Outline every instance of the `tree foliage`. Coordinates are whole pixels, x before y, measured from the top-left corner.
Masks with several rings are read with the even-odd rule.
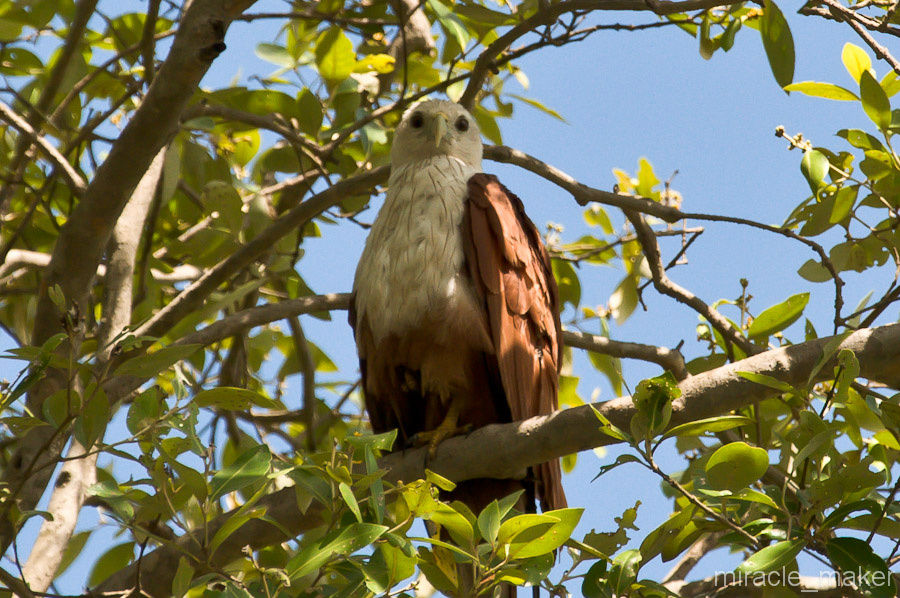
[[[2,383],[2,494],[0,528],[5,560],[0,579],[9,592],[25,597],[47,592],[94,535],[107,544],[78,579],[98,592],[142,591],[152,595],[303,596],[413,595],[427,584],[446,594],[460,591],[459,565],[469,563],[477,591],[490,594],[504,582],[590,596],[701,596],[765,576],[770,591],[894,597],[900,533],[898,458],[900,451],[900,329],[887,316],[900,298],[900,153],[893,147],[900,132],[900,64],[878,39],[900,37],[900,13],[891,2],[808,1],[800,14],[845,23],[849,40],[840,58],[856,86],[794,79],[794,44],[783,5],[699,0],[640,0],[497,3],[472,0],[284,2],[282,13],[254,11],[253,0],[147,1],[144,12],[123,12],[118,3],[93,0],[0,2],[0,178],[0,323],[15,346],[4,356],[21,362],[19,377]],[[357,372],[343,371],[305,333],[301,316],[328,320],[347,307],[346,289],[311,289],[303,241],[356,225],[387,179],[392,131],[404,109],[420,98],[442,94],[469,106],[488,142],[486,157],[531,171],[570,192],[593,233],[573,240],[549,229],[547,238],[566,316],[566,354],[583,350],[616,391],[634,385],[633,396],[589,406],[577,394],[578,376],[568,358],[559,393],[567,409],[557,417],[526,422],[533,435],[523,439],[512,425],[444,443],[426,471],[419,450],[392,454],[394,435],[373,436],[360,412]],[[777,227],[733,216],[687,213],[680,196],[642,159],[633,173],[617,169],[615,190],[594,189],[518,150],[502,146],[502,125],[523,104],[563,118],[537,99],[512,92],[512,79],[528,86],[518,61],[609,29],[676,27],[695,37],[706,60],[759,32],[775,81],[787,91],[857,104],[872,123],[866,130],[839,128],[836,147],[814,146],[801,135],[780,129],[778,134],[803,154],[798,167],[811,188]],[[573,534],[583,508],[520,514],[511,495],[477,513],[438,494],[494,465],[489,456],[511,450],[524,466],[560,456],[571,469],[576,451],[616,442],[630,449],[598,471],[641,466],[659,477],[673,512],[656,530],[636,530],[637,505],[610,518],[610,531]],[[702,228],[674,228],[681,221],[713,227],[728,221],[785,237],[811,251],[798,274],[834,299],[830,321],[804,319],[809,293],[795,294],[757,312],[746,296],[707,303],[668,277]],[[698,313],[697,344],[678,350],[611,340],[651,288]],[[261,20],[280,30],[276,42],[259,42],[256,54],[273,66],[246,86],[199,86],[213,61],[228,60],[227,33],[233,22]],[[719,546],[745,556],[732,579],[685,580],[698,560]],[[581,279],[597,275],[593,266],[615,267],[619,283],[600,309],[583,305]],[[861,271],[883,280],[884,290],[851,309],[843,303],[845,279]],[[800,555],[810,555],[854,583],[813,588],[797,569]],[[621,358],[656,362],[666,373],[635,384],[621,375]],[[640,568],[655,558],[680,561],[666,579],[648,579]],[[660,450],[680,456],[682,471],[666,471],[659,463]],[[446,530],[442,536],[415,536],[417,518]],[[77,526],[79,515],[92,508],[104,513],[97,525]],[[660,239],[682,238],[674,255],[663,255]],[[284,391],[291,378],[302,379],[301,397]],[[610,23],[608,14],[625,9],[631,22]],[[459,459],[466,450],[486,453],[485,459]],[[873,56],[891,69],[876,77]],[[739,596],[763,590],[739,586]]]

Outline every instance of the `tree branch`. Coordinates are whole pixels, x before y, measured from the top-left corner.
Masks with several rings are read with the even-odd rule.
[[[103,319],[98,334],[99,362],[100,368],[107,362],[112,350],[112,341],[129,325],[132,312],[132,295],[135,260],[145,221],[161,176],[165,157],[165,148],[159,152],[137,187],[117,222],[107,252],[109,256],[106,280],[106,291],[103,306]],[[89,487],[96,482],[96,465],[98,453],[82,445],[77,439],[73,439],[67,454],[67,460],[60,469],[47,509],[52,516],[51,520],[44,521],[23,570],[24,577],[33,591],[46,591],[56,574],[74,530]]]
[[[48,141],[35,130],[24,118],[20,116],[7,104],[0,102],[0,117],[18,130],[29,139],[29,143],[34,143],[45,153],[50,161],[62,174],[71,187],[74,194],[80,197],[85,191],[88,185],[81,176],[62,154]]]
[[[891,55],[887,48],[880,44],[875,39],[861,22],[861,15],[834,0],[818,0],[825,4],[835,13],[840,14],[843,19],[863,40],[872,49],[876,56],[886,61],[897,74],[900,75],[900,62]],[[881,24],[877,24],[875,28],[881,27]]]
[[[665,370],[671,371],[677,379],[682,380],[688,376],[684,358],[680,351],[658,346],[612,340],[606,337],[577,331],[563,330],[563,344],[573,347],[618,358],[627,358],[640,360],[658,364]]]
[[[739,1],[707,0],[688,0],[684,1],[654,0],[570,0],[551,4],[545,4],[534,14],[511,28],[487,46],[479,55],[472,68],[466,89],[460,98],[459,103],[468,109],[472,108],[485,80],[493,67],[495,59],[507,50],[517,40],[543,26],[552,24],[561,16],[568,13],[585,13],[599,10],[618,11],[650,11],[658,15],[671,14],[696,10],[706,10],[720,6],[727,6],[740,3]]]
[[[208,295],[231,276],[269,250],[274,242],[312,219],[327,209],[355,193],[372,188],[387,179],[389,167],[383,166],[346,178],[303,202],[276,220],[250,242],[224,260],[208,270],[196,281],[136,330],[135,335],[161,336],[184,317],[192,312],[205,300]]]
[[[638,240],[641,245],[651,273],[654,286],[658,292],[671,297],[693,309],[700,314],[730,342],[741,348],[748,355],[760,352],[760,348],[754,345],[736,329],[731,324],[726,318],[688,290],[675,283],[668,278],[661,260],[658,243],[652,231],[640,214],[627,210],[625,214],[634,227]]]
[[[36,124],[46,110],[51,106],[69,68],[71,61],[83,39],[87,24],[96,7],[98,0],[80,0],[76,5],[74,14],[59,55],[35,105],[27,120],[34,131],[41,128]],[[11,172],[15,173],[14,179],[19,181],[22,170],[27,163],[27,153],[31,145],[31,139],[21,138],[17,141],[13,156],[7,168]],[[0,212],[2,212],[6,202],[16,185],[6,185],[0,192]]]
[[[591,202],[596,202],[626,210],[631,210],[652,215],[670,223],[683,219],[683,215],[678,209],[645,199],[627,195],[613,193],[592,188],[579,182],[568,174],[525,153],[510,147],[485,145],[484,150],[484,157],[497,162],[513,164],[531,172],[557,185],[572,194],[578,204],[583,206]]]
[[[31,343],[40,344],[63,329],[63,321],[47,290],[58,285],[77,316],[88,313],[92,282],[114,225],[126,203],[155,156],[177,130],[180,115],[212,62],[225,48],[223,40],[229,21],[222,0],[194,0],[186,8],[169,54],[141,104],[114,144],[58,236],[50,263],[47,268],[37,306]],[[59,458],[65,437],[41,427],[33,429],[24,437],[4,474],[3,482],[19,500],[21,511],[33,510],[49,481],[53,467],[43,467]],[[43,399],[67,384],[65,371],[48,370],[47,375],[28,393],[27,406],[33,412],[40,413]],[[0,519],[0,552],[4,552],[12,540],[14,530],[8,517]]]
[[[600,446],[614,444],[615,440],[599,431],[599,423],[593,410],[597,409],[615,425],[626,428],[636,411],[629,397],[622,397],[603,403],[573,408],[519,422],[486,426],[467,435],[450,438],[439,444],[434,459],[426,460],[427,447],[388,454],[379,461],[380,467],[387,469],[386,480],[394,482],[424,478],[425,467],[456,482],[477,478],[503,478],[528,466]],[[685,379],[679,385],[683,395],[673,403],[672,425],[723,414],[775,395],[777,391],[743,378],[738,372],[753,372],[771,376],[790,384],[804,384],[832,336],[772,350]],[[286,541],[321,523],[321,510],[315,503],[303,513],[298,509],[295,488],[287,488],[263,497],[257,504],[276,525],[258,519],[249,521],[233,532],[210,558],[209,564],[223,566],[241,555],[245,545],[255,549]],[[900,324],[853,332],[839,347],[853,351],[860,363],[862,376],[897,387],[900,383]],[[141,566],[142,590],[153,596],[166,596],[171,590],[171,579],[183,550],[196,550],[198,537],[185,536],[144,556]],[[134,587],[138,567],[133,565],[118,572],[94,590],[94,595]],[[231,511],[208,523],[207,537],[211,537],[234,515]],[[835,359],[818,371],[821,379],[826,378]]]
[[[235,335],[242,334],[255,327],[313,312],[344,310],[349,309],[350,293],[335,293],[324,295],[307,297],[252,307],[225,317],[198,331],[185,336],[172,344],[181,346],[192,344],[207,346]],[[661,347],[630,342],[619,341],[578,331],[563,330],[562,339],[565,345],[615,357],[636,359],[658,364],[665,369],[672,371],[677,378],[682,379],[687,375],[683,357],[679,351]]]
[[[52,255],[40,252],[20,249],[10,249],[6,259],[0,266],[0,289],[3,285],[2,279],[21,269],[37,269],[46,268],[50,263]],[[203,273],[198,267],[187,264],[182,264],[174,267],[171,272],[164,272],[154,268],[150,270],[151,274],[156,281],[166,283],[175,283],[196,280]],[[96,276],[101,279],[107,276],[107,265],[101,264],[97,266]]]

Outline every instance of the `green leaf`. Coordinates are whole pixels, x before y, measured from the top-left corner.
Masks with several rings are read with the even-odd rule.
[[[407,554],[401,549],[393,546],[387,543],[379,543],[378,548],[384,561],[390,580],[394,582],[407,579],[415,573],[416,558]]]
[[[738,371],[738,375],[753,382],[784,392],[793,392],[795,388],[786,382],[768,375],[754,372]]]
[[[426,468],[425,473],[426,477],[425,479],[442,490],[447,491],[455,490],[456,484],[450,480]]]
[[[595,415],[601,424],[600,431],[605,434],[618,440],[628,442],[630,441],[630,437],[625,431],[611,423],[603,414],[592,405],[590,405]]]
[[[472,524],[464,515],[456,510],[451,506],[439,502],[434,510],[426,518],[440,525],[446,529],[454,541],[461,545],[467,545],[472,543],[475,536]]]
[[[582,584],[581,589],[582,595],[586,598],[611,598],[612,593],[605,581],[607,573],[608,560],[602,559],[592,565],[585,575]]]
[[[560,121],[565,123],[567,122],[559,112],[546,106],[539,101],[516,94],[507,94],[511,97],[529,105],[530,106]]]
[[[766,472],[769,463],[767,451],[758,447],[753,447],[743,442],[732,442],[717,449],[710,457],[705,466],[708,481],[714,489],[724,489],[736,492],[748,486],[760,478]]]
[[[676,436],[698,436],[703,434],[719,432],[750,424],[754,421],[746,416],[730,415],[726,415],[698,420],[676,426],[668,430],[662,437],[663,439]]]
[[[109,400],[104,392],[98,389],[84,404],[75,422],[74,434],[84,447],[91,447],[103,437],[109,422],[110,410]]]
[[[318,544],[312,544],[293,557],[286,568],[289,578],[294,579],[302,577],[319,569],[335,555],[343,555],[347,556],[360,549],[371,544],[388,530],[388,526],[365,523],[354,523],[344,528],[333,540],[326,539]]]
[[[877,125],[880,130],[884,131],[888,129],[891,123],[891,110],[890,101],[887,95],[878,82],[867,69],[860,74],[860,91],[863,108],[871,120]]]
[[[127,566],[134,558],[134,542],[126,542],[112,547],[97,559],[91,571],[88,581],[88,585],[93,586],[99,585],[103,581],[115,572]]]
[[[172,586],[172,594],[173,598],[181,598],[186,595],[191,586],[195,570],[187,557],[183,556],[179,560],[177,568],[173,577]]]
[[[266,514],[266,509],[260,507],[247,509],[241,507],[238,512],[229,516],[227,520],[216,532],[211,540],[207,549],[209,554],[214,554],[218,547],[232,535],[236,531],[251,519],[257,519],[262,517]]]
[[[703,59],[708,60],[712,57],[717,46],[717,45],[714,41],[710,39],[710,26],[709,15],[707,14],[703,19],[700,26],[699,45],[699,53]]]
[[[744,574],[759,572],[772,571],[784,567],[794,560],[803,548],[805,544],[803,540],[785,540],[766,547],[753,554],[740,565],[736,568],[736,572]]]
[[[135,357],[124,362],[115,371],[114,376],[134,376],[140,378],[149,378],[169,368],[176,363],[189,357],[202,348],[202,344],[189,344],[185,345],[176,345],[162,348],[152,353]]]
[[[839,189],[835,197],[834,205],[829,219],[829,223],[838,223],[843,221],[850,213],[857,198],[858,190],[858,186],[850,186]]]
[[[885,561],[875,553],[871,545],[862,539],[849,537],[830,538],[826,545],[826,550],[830,559],[835,566],[855,579],[865,595],[880,598],[886,598],[896,596],[896,586]]]
[[[772,0],[765,0],[763,13],[760,23],[760,31],[763,43],[772,72],[778,85],[784,88],[792,82],[795,68],[795,52],[793,39],[788,24],[781,11]]]
[[[637,282],[633,276],[626,275],[619,284],[610,296],[608,303],[611,312],[617,324],[621,324],[627,320],[637,306],[638,302]]]
[[[551,262],[553,273],[559,289],[560,303],[561,310],[567,302],[571,304],[573,308],[577,308],[580,302],[581,294],[581,286],[578,276],[570,262],[564,260],[554,259]]]
[[[834,100],[843,101],[857,101],[860,99],[853,92],[844,88],[830,83],[811,81],[806,81],[789,84],[783,88],[787,91],[796,91],[809,96],[818,97]]]
[[[86,543],[92,532],[91,530],[86,530],[73,534],[67,543],[63,552],[62,558],[56,572],[57,577],[63,573],[81,553]]]
[[[465,50],[470,37],[467,28],[451,9],[446,6],[439,0],[427,0],[427,4],[435,14],[438,21],[447,34],[455,40],[461,50]]]
[[[798,270],[798,274],[807,281],[814,282],[826,282],[831,280],[832,276],[828,269],[818,261],[813,259],[808,259]]]
[[[210,498],[214,500],[230,492],[238,490],[265,477],[268,472],[271,459],[271,453],[265,445],[259,445],[240,455],[235,462],[223,468],[214,475],[211,481],[211,487]]]
[[[614,558],[611,570],[608,578],[616,596],[623,596],[629,594],[628,590],[635,581],[639,570],[642,559],[641,551],[634,549],[630,549],[622,552]]]
[[[584,219],[589,226],[599,226],[604,233],[609,235],[613,233],[615,229],[606,210],[598,203],[592,202],[584,212]],[[598,239],[597,244],[601,245]]]
[[[502,135],[495,116],[481,106],[477,104],[472,111],[472,116],[476,119],[479,129],[484,137],[493,143],[498,145],[502,144]]]
[[[318,71],[323,78],[333,82],[337,82],[347,78],[353,71],[356,65],[356,54],[351,41],[338,26],[333,26],[322,33],[316,42],[315,55],[315,60]]]
[[[900,75],[898,75],[896,71],[890,70],[882,79],[880,83],[886,94],[891,97],[900,91]]]
[[[489,543],[493,545],[496,541],[500,526],[500,511],[498,503],[495,499],[485,507],[479,515],[477,521],[479,532],[484,539]]]
[[[7,426],[14,436],[22,437],[32,429],[36,427],[49,425],[47,422],[35,417],[21,416],[12,416],[8,417],[0,418],[0,424]]]
[[[339,492],[347,505],[356,518],[358,522],[362,523],[362,516],[358,502],[350,486],[344,482],[339,483]]]
[[[271,63],[283,68],[293,68],[297,63],[284,46],[271,43],[258,43],[255,52],[256,56],[263,60]]]
[[[539,515],[533,514],[519,515],[508,520],[501,525],[498,534],[498,543],[502,544],[509,543],[508,555],[512,558],[529,558],[549,553],[558,548],[569,539],[583,512],[581,508],[555,510]]]
[[[880,140],[868,133],[858,129],[841,129],[835,134],[845,139],[853,146],[865,150],[872,149],[882,151],[886,151]]]
[[[829,162],[827,157],[818,150],[813,149],[805,152],[801,162],[801,170],[814,194],[823,186],[829,168]]]
[[[842,50],[842,61],[847,71],[856,82],[860,82],[860,78],[862,73],[870,70],[872,65],[871,59],[865,51],[860,47],[848,42],[844,46]]]
[[[273,400],[255,391],[233,387],[217,387],[212,389],[204,390],[196,394],[194,401],[199,407],[214,407],[225,410],[238,411],[246,410],[255,405],[267,408],[274,408],[279,405]]]
[[[773,509],[778,510],[778,506],[772,498],[765,494],[751,488],[745,488],[731,495],[731,498],[738,500],[763,504]]]
[[[809,292],[793,295],[783,302],[766,309],[755,318],[749,327],[748,334],[751,338],[765,338],[786,328],[801,316],[809,300]]]
[[[324,111],[321,104],[316,95],[311,92],[308,88],[304,88],[298,93],[297,100],[297,105],[300,116],[298,122],[300,129],[305,133],[314,136],[318,134],[322,124]]]
[[[129,408],[126,420],[126,424],[130,433],[136,435],[138,434],[161,418],[166,409],[166,403],[160,398],[158,388],[152,387],[146,390],[136,397]]]

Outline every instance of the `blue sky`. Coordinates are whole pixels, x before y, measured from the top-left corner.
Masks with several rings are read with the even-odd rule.
[[[810,191],[799,170],[800,153],[787,151],[785,141],[774,136],[775,127],[783,124],[790,133],[802,132],[817,145],[844,148],[834,134],[840,128],[870,128],[860,105],[785,94],[773,80],[757,31],[740,30],[733,50],[704,61],[698,53],[697,41],[676,28],[638,32],[602,32],[581,43],[562,48],[548,48],[519,62],[532,83],[526,92],[510,81],[506,90],[527,94],[562,113],[565,124],[519,103],[512,119],[500,121],[505,143],[555,165],[586,184],[608,190],[614,185],[613,168],[634,172],[640,157],[648,158],[663,181],[677,171],[672,187],[683,194],[685,211],[733,215],[778,225]],[[814,292],[806,313],[822,335],[830,331],[832,287],[805,282],[795,272],[812,254],[801,245],[767,233],[725,224],[705,224],[706,231],[688,253],[689,264],[671,271],[672,278],[708,302],[740,295],[739,278],[748,278],[755,313],[800,291]],[[581,455],[576,470],[563,479],[571,504],[587,507],[579,532],[615,530],[613,518],[640,499],[637,537],[641,538],[670,514],[670,503],[662,498],[658,480],[635,466],[620,468],[591,483],[600,464],[613,460],[618,451],[612,450],[601,460],[589,452]],[[823,80],[851,87],[855,85],[840,63],[841,48],[847,40],[862,45],[846,26],[794,14],[795,6],[782,3],[798,48],[795,81]],[[320,293],[348,291],[365,235],[358,227],[323,225],[323,238],[307,241],[300,270],[313,289]],[[644,297],[649,311],[638,310],[625,325],[613,328],[612,338],[673,347],[683,340],[687,358],[703,354],[703,346],[695,341],[697,318],[690,310],[648,289]],[[565,192],[515,167],[485,162],[485,170],[496,173],[522,200],[539,229],[549,221],[564,225],[563,240],[573,240],[589,232],[581,210]],[[247,77],[276,70],[254,56],[254,45],[274,39],[272,23],[234,24],[226,37],[228,48],[203,82],[210,87],[250,83]],[[305,317],[308,337],[328,353],[348,379],[357,367],[351,333],[341,313],[328,323]],[[623,273],[612,268],[582,268],[583,305],[604,304]],[[579,355],[574,372],[581,377],[580,394],[587,399],[599,389],[599,400],[613,398],[608,383]],[[870,290],[881,288],[869,277],[848,277],[845,302],[851,307]],[[625,361],[624,374],[631,389],[643,378],[659,372],[655,366]],[[722,554],[702,563],[695,576],[733,567],[740,559]],[[657,560],[646,565],[641,576],[660,579],[670,568]],[[645,17],[618,12],[603,18],[607,22],[632,22]],[[0,378],[13,378],[15,371],[12,362],[0,362]],[[683,467],[677,459],[665,454],[660,463],[671,471]],[[279,10],[282,2],[260,1],[253,11]],[[677,250],[677,242],[662,246],[669,257]],[[889,69],[884,63],[874,64],[880,78]],[[610,209],[615,224],[621,228],[622,215]],[[294,396],[299,397],[299,381],[293,382]],[[8,345],[8,339],[0,339],[0,349]],[[372,209],[362,219],[375,218]]]

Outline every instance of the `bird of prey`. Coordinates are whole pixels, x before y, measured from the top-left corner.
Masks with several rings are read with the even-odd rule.
[[[398,429],[401,443],[429,443],[432,454],[440,441],[464,430],[552,413],[557,407],[558,376],[561,354],[557,291],[548,254],[537,229],[525,214],[521,201],[491,175],[481,173],[482,143],[476,120],[462,106],[449,101],[429,100],[410,107],[398,125],[391,151],[391,173],[385,202],[374,222],[356,271],[350,317],[359,354],[365,403],[375,433]],[[540,500],[543,511],[566,507],[558,459],[532,468],[525,480],[472,480],[460,483],[449,498],[461,500],[477,513],[491,501],[525,487],[527,498]]]

